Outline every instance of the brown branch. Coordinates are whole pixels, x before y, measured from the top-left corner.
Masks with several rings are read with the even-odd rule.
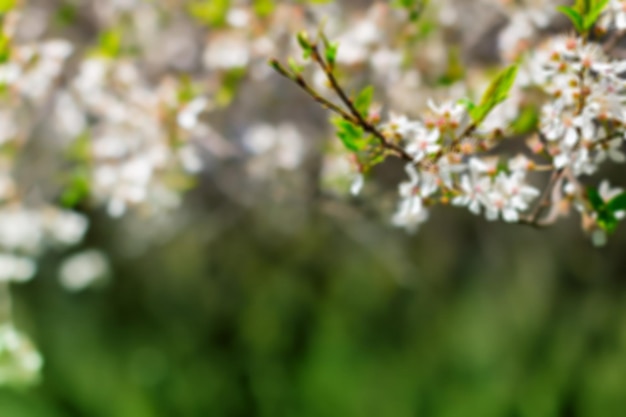
[[[270,60],[270,64],[279,74],[295,83],[297,85],[317,102],[326,108],[334,112],[346,120],[354,124],[358,124],[358,121],[353,118],[353,117],[338,106],[320,95],[312,88],[300,74],[290,74],[276,59]]]
[[[322,57],[316,44],[311,45],[311,57],[321,68],[324,72],[332,88],[357,122],[356,124],[378,139],[382,147],[390,150],[394,152],[401,158],[407,161],[413,161],[414,158],[410,155],[401,147],[387,140],[383,133],[372,124],[366,120],[354,105],[353,101],[349,98],[335,76],[333,71],[333,67],[326,62]]]

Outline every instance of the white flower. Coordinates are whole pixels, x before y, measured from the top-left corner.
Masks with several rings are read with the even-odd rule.
[[[198,124],[198,119],[201,113],[206,110],[209,103],[208,99],[204,97],[198,97],[185,105],[178,114],[177,119],[178,125],[184,129],[191,130]]]
[[[467,206],[470,211],[476,215],[480,214],[481,205],[485,201],[487,193],[491,190],[491,178],[487,176],[480,176],[474,175],[471,177],[468,175],[462,175],[460,182],[460,186],[463,193],[452,200],[452,204],[458,206]]]
[[[36,266],[33,260],[29,258],[7,254],[0,253],[0,282],[14,281],[17,282],[24,282],[30,280],[34,275],[36,271]]]
[[[405,137],[409,143],[406,148],[406,152],[412,156],[415,162],[419,162],[428,155],[438,152],[442,148],[438,143],[440,132],[436,129],[428,130],[420,125],[415,125],[413,128],[407,131]]]
[[[486,207],[486,218],[491,221],[496,220],[501,213],[503,219],[508,222],[517,222],[519,219],[519,213],[528,209],[529,205],[540,193],[536,188],[525,184],[524,173],[518,171],[508,175],[504,172],[500,172],[495,180],[494,186],[491,191],[487,193],[485,205]]]
[[[364,177],[362,173],[357,173],[359,174],[356,174],[350,188],[350,193],[354,196],[355,196],[359,195],[364,185]]]
[[[606,145],[601,145],[596,147],[597,150],[594,161],[596,164],[600,164],[604,162],[609,159],[617,163],[622,163],[626,162],[626,155],[622,152],[623,138],[616,138],[606,143]]]
[[[97,281],[104,278],[109,273],[109,266],[108,261],[104,255],[99,251],[95,250],[88,250],[72,256],[64,261],[59,272],[59,278],[62,285],[69,291],[80,291],[90,286]]]
[[[396,226],[405,228],[411,232],[416,231],[420,224],[424,222],[428,219],[428,212],[424,205],[418,189],[419,180],[419,176],[413,164],[407,164],[405,169],[409,177],[409,181],[401,183],[399,187],[399,192],[401,199],[398,209],[392,219],[392,223]]]
[[[392,218],[393,225],[406,228],[409,232],[415,232],[421,224],[425,222],[428,218],[428,211],[423,205],[422,199],[419,195],[415,195],[404,198],[401,200],[397,211]]]

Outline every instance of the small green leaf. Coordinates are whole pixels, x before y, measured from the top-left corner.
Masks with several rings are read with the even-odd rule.
[[[9,61],[11,53],[11,39],[6,35],[2,33],[0,33],[0,64],[3,64]]]
[[[374,93],[374,89],[371,85],[362,90],[354,101],[354,105],[358,112],[365,117],[367,117],[373,98]]]
[[[344,145],[349,151],[356,152],[360,151],[366,148],[368,142],[363,140],[364,133],[362,128],[358,127],[344,119],[337,117],[332,119],[332,122],[335,126],[337,130],[337,135]]]
[[[333,42],[328,44],[325,51],[325,57],[327,62],[332,66],[335,64],[339,43],[337,42]]]
[[[527,105],[523,106],[517,118],[512,125],[513,132],[516,134],[527,134],[533,132],[537,128],[539,121],[540,117],[538,109],[533,105]]]
[[[598,191],[595,187],[587,187],[586,192],[587,190],[587,197],[593,209],[597,211],[604,209],[605,203]]]
[[[620,211],[626,210],[626,193],[622,193],[616,196],[607,203],[607,208],[613,213]]]
[[[81,202],[85,200],[89,196],[91,188],[88,172],[78,167],[71,175],[60,197],[60,202],[64,207],[69,208],[77,206]]]
[[[297,63],[297,62],[294,58],[290,57],[288,60],[288,65],[290,69],[293,73],[297,75],[301,74],[304,70],[304,66],[301,65]]]
[[[477,124],[483,121],[492,110],[499,104],[506,99],[514,83],[518,69],[517,65],[512,65],[499,73],[489,86],[483,95],[479,104],[470,111],[470,115],[475,123]]]
[[[227,16],[230,6],[230,0],[197,0],[188,4],[187,9],[189,14],[198,21],[211,27],[222,27],[226,25],[227,21]]]
[[[609,1],[610,0],[596,0],[592,2],[592,3],[588,12],[584,16],[584,29],[589,30],[595,24],[602,12],[603,12]]]
[[[123,38],[121,29],[117,28],[112,28],[101,33],[99,39],[97,50],[99,54],[109,58],[116,58],[120,56],[122,49],[122,38]]]
[[[583,15],[574,8],[567,6],[558,6],[556,9],[568,17],[574,26],[577,32],[582,33],[584,30],[584,20]]]
[[[296,37],[298,42],[301,47],[301,48],[305,49],[310,48],[310,43],[307,32],[305,31],[300,31],[297,35]]]
[[[462,105],[469,111],[467,112],[471,112],[475,109],[476,105],[475,103],[468,98],[462,98],[457,101],[457,103]]]
[[[0,0],[0,16],[2,16],[9,12],[16,7],[18,1],[14,0]]]
[[[230,104],[235,97],[240,84],[244,79],[247,73],[246,69],[242,67],[243,68],[233,68],[223,74],[222,77],[220,87],[215,94],[215,101],[219,107],[224,107]]]
[[[585,15],[590,11],[591,7],[592,0],[576,0],[574,7],[574,9],[582,15],[584,16]]]
[[[603,199],[596,188],[592,187],[587,187],[587,197],[592,207],[597,215],[596,221],[599,227],[609,233],[613,233],[617,227],[619,222],[615,215],[615,211],[619,211],[619,207],[623,204],[626,204],[626,201],[621,201],[626,198],[626,197],[621,197],[625,194],[616,197],[607,204]]]
[[[257,16],[262,17],[266,17],[270,15],[275,9],[276,5],[274,0],[254,0],[254,10]]]

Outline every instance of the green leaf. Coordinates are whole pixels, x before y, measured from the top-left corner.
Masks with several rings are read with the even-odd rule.
[[[590,11],[591,7],[592,0],[576,0],[574,7],[574,9],[582,15],[584,16],[586,14]]]
[[[577,32],[582,33],[584,30],[584,19],[583,15],[574,8],[567,6],[558,6],[556,9],[568,17],[574,26]]]
[[[370,106],[372,102],[374,93],[374,89],[372,86],[368,86],[361,91],[358,95],[354,101],[354,105],[358,112],[365,117],[368,115]]]
[[[257,16],[262,17],[266,17],[270,15],[275,9],[276,5],[274,0],[254,0],[254,10]]]
[[[75,23],[78,18],[78,10],[77,6],[68,2],[69,3],[64,3],[59,6],[56,12],[55,19],[57,23],[64,27],[70,26]]]
[[[337,42],[331,42],[333,43],[329,43],[325,51],[325,57],[327,62],[332,66],[335,64],[337,52],[338,51],[339,43]]]
[[[483,95],[479,104],[470,111],[470,115],[476,124],[482,122],[493,109],[493,108],[506,99],[514,83],[518,69],[517,65],[511,65],[500,73],[499,73],[489,86]]]
[[[335,126],[337,130],[337,135],[347,149],[353,152],[357,152],[366,148],[367,142],[362,139],[364,134],[363,129],[340,117],[332,118],[332,122]]]
[[[595,187],[587,187],[587,197],[592,207],[597,214],[597,218],[596,221],[599,227],[609,233],[613,233],[619,222],[614,213],[619,210],[621,203],[626,205],[626,201],[621,201],[626,198],[626,197],[621,197],[625,194],[616,197],[608,204],[604,201]],[[615,210],[610,205],[619,209]],[[613,203],[616,198],[617,200]]]
[[[89,196],[91,187],[88,172],[83,169],[77,168],[71,175],[67,184],[60,197],[60,201],[63,206],[69,208],[77,206],[81,202],[85,200]]]
[[[3,33],[0,33],[0,64],[3,64],[9,61],[11,53],[11,40],[8,36]]]
[[[117,28],[112,28],[101,33],[99,39],[97,50],[99,54],[109,58],[116,58],[120,56],[122,49],[122,33],[121,29]]]
[[[613,213],[620,211],[626,210],[626,193],[622,193],[616,196],[607,203],[607,208]]]
[[[457,103],[462,105],[469,111],[467,112],[471,112],[476,108],[476,104],[468,98],[462,98],[458,100]]]
[[[598,191],[595,187],[587,187],[586,192],[587,190],[587,197],[593,209],[597,211],[603,210],[605,206],[605,203]]]
[[[594,25],[605,8],[610,0],[594,0],[591,5],[588,13],[584,15],[584,29],[588,30]]]
[[[18,1],[14,0],[0,0],[0,16],[2,16],[7,13],[9,12],[16,7]]]
[[[297,62],[294,58],[290,57],[288,60],[288,65],[290,69],[293,73],[297,75],[301,74],[304,70],[304,66],[301,65],[297,63]]]
[[[453,46],[448,49],[448,57],[447,68],[444,74],[438,79],[437,84],[445,86],[449,86],[460,80],[464,78],[465,74],[465,68],[462,61],[460,48],[457,46]]]
[[[235,97],[239,86],[244,79],[247,73],[246,68],[233,68],[223,74],[220,87],[215,94],[215,101],[219,107],[224,107],[230,104]]]
[[[537,128],[540,118],[539,112],[536,106],[532,105],[525,105],[521,110],[517,118],[512,125],[513,132],[516,134],[527,134],[533,132]]]
[[[187,9],[189,14],[198,21],[209,26],[218,27],[225,26],[227,21],[226,19],[230,6],[230,0],[197,0],[188,4]]]
[[[409,13],[409,19],[414,22],[420,18],[424,10],[427,6],[430,0],[395,0],[392,4],[393,7],[406,9]]]

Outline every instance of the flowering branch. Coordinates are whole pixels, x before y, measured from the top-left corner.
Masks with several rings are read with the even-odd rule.
[[[594,226],[585,229],[595,234],[613,232],[622,211],[626,214],[626,195],[621,190],[601,193],[591,186],[584,190],[578,177],[595,173],[605,160],[626,161],[620,149],[626,134],[626,114],[621,107],[626,100],[620,74],[626,71],[626,62],[612,62],[605,56],[602,46],[593,42],[589,36],[598,18],[605,19],[606,0],[591,0],[558,8],[569,17],[578,33],[575,37],[556,37],[537,54],[530,54],[518,65],[510,66],[497,75],[477,103],[467,99],[438,103],[428,100],[428,110],[418,121],[392,114],[386,123],[370,116],[371,89],[365,89],[352,100],[336,79],[335,65],[338,44],[329,42],[320,32],[321,43],[311,42],[306,34],[297,35],[304,56],[319,67],[342,106],[330,102],[310,86],[302,76],[304,67],[291,62],[289,71],[274,59],[270,63],[282,75],[292,80],[317,101],[340,116],[341,120],[335,119],[337,134],[349,152],[354,154],[360,168],[377,164],[390,154],[405,161],[409,180],[399,184],[400,204],[393,220],[394,224],[414,230],[428,218],[428,207],[438,203],[466,206],[474,214],[484,213],[488,220],[502,219],[508,222],[543,228],[553,223],[570,207],[576,207],[584,217],[596,219]],[[548,99],[541,107],[539,124],[532,130],[537,134],[530,151],[548,158],[548,164],[539,165],[522,154],[506,160],[506,155],[486,156],[486,152],[511,135],[510,126],[516,116],[502,117],[500,110],[506,100],[509,106],[520,106],[524,86],[514,85],[520,65],[525,70],[531,86],[544,90]],[[527,181],[527,172],[552,172],[542,193]]]

